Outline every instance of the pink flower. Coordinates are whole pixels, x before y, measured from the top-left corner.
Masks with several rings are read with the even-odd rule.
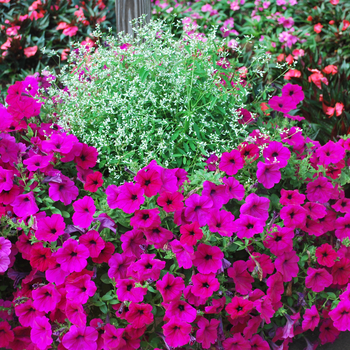
[[[182,209],[184,205],[183,200],[183,196],[181,193],[177,192],[172,193],[170,192],[164,191],[157,199],[157,204],[162,207],[164,211],[168,213],[170,212],[174,212]]]
[[[86,350],[97,350],[97,345],[96,341],[98,338],[98,332],[92,327],[86,327],[84,326],[79,328],[74,325],[70,327],[68,332],[63,336],[62,341],[62,345],[69,350],[83,349]]]
[[[94,230],[90,230],[85,234],[79,237],[79,243],[84,245],[89,251],[90,257],[94,258],[98,257],[105,246],[105,241],[101,238],[99,233],[98,232]]]
[[[250,340],[250,344],[252,349],[261,350],[270,350],[270,347],[267,341],[262,338],[262,337],[257,334],[255,334]]]
[[[252,216],[264,221],[268,219],[269,214],[268,213],[270,202],[268,198],[256,195],[255,193],[251,193],[246,197],[245,202],[240,208],[240,213],[243,214]]]
[[[135,258],[126,256],[125,253],[121,254],[116,253],[109,259],[108,264],[110,268],[108,271],[108,274],[109,278],[118,280],[119,279],[125,279],[127,274],[127,269],[131,264],[134,260],[134,259]]]
[[[39,349],[44,350],[53,342],[53,340],[51,336],[52,334],[51,326],[48,318],[44,316],[40,316],[36,317],[32,325],[32,330],[31,328],[30,336],[32,341]]]
[[[96,149],[94,147],[83,144],[81,151],[79,155],[75,157],[74,161],[78,164],[77,165],[83,169],[93,168],[96,165],[98,153]]]
[[[228,237],[232,236],[235,231],[236,226],[234,222],[234,215],[230,212],[224,211],[226,210],[213,209],[211,212],[210,219],[209,217],[208,224],[209,230],[212,232],[218,232],[221,236],[225,236]]]
[[[33,215],[39,211],[39,209],[36,203],[35,198],[33,192],[28,192],[30,193],[20,195],[16,198],[12,204],[14,213],[18,216],[21,217],[27,217],[31,215]]]
[[[61,299],[61,295],[57,290],[52,284],[49,284],[32,291],[32,295],[34,300],[33,305],[38,311],[42,311],[46,313],[53,311],[56,307],[56,306]]]
[[[267,324],[271,324],[271,319],[275,313],[275,311],[273,308],[271,299],[267,296],[265,296],[261,299],[259,299],[254,302],[254,305],[256,309],[260,314],[261,319],[263,319]],[[283,289],[283,283],[281,278],[281,284]],[[275,302],[278,298],[274,298]],[[276,296],[279,295],[277,291]],[[283,294],[283,290],[282,291]]]
[[[84,311],[82,304],[76,303],[77,302],[67,300],[65,309],[65,313],[67,316],[68,320],[76,326],[79,327],[83,327],[86,325],[87,317],[85,312]]]
[[[227,192],[227,189],[225,185],[217,185],[209,181],[205,181],[203,184],[202,196],[208,197],[212,200],[213,204],[212,208],[216,208],[219,209],[225,204],[229,201],[229,197],[230,197]]]
[[[278,255],[282,252],[288,252],[292,250],[293,246],[294,230],[290,228],[286,227],[281,228],[277,225],[273,225],[272,230],[268,230],[266,237],[263,243],[265,247],[269,248],[272,254]]]
[[[11,327],[7,321],[2,321],[4,322],[0,322],[0,347],[5,348],[7,348],[8,347],[10,343],[14,341],[14,333],[11,329]]]
[[[319,164],[325,166],[332,164],[336,164],[340,161],[345,157],[345,151],[343,147],[338,143],[334,143],[333,141],[329,141],[323,146],[319,147],[316,151],[316,156],[317,156],[319,160]]]
[[[339,261],[335,262],[335,263],[332,268],[331,274],[333,277],[333,284],[345,285],[348,283],[350,275],[350,260],[346,258],[343,258]]]
[[[292,98],[288,96],[283,96],[279,97],[277,96],[273,96],[269,101],[270,108],[283,113],[287,113],[296,108],[297,104]]]
[[[229,314],[233,321],[234,320],[240,317],[245,316],[252,310],[254,305],[253,302],[243,298],[242,297],[234,296],[231,301],[226,307],[225,309]]]
[[[75,212],[72,217],[73,223],[75,225],[85,228],[89,227],[92,222],[96,209],[94,202],[92,198],[88,196],[85,196],[81,199],[80,199],[73,203],[73,207]]]
[[[28,47],[24,49],[24,54],[27,58],[31,57],[35,55],[38,49],[37,45],[32,47]]]
[[[302,101],[304,100],[304,94],[302,90],[302,87],[298,85],[294,85],[289,83],[290,84],[286,84],[282,89],[282,97],[287,97],[287,96],[291,98],[295,104],[297,104]]]
[[[169,318],[170,319],[174,317],[176,317],[186,322],[191,323],[196,320],[197,314],[197,310],[193,307],[184,301],[183,300],[179,300],[173,299],[166,307],[165,305],[166,309],[165,317]]]
[[[125,213],[129,214],[133,213],[140,208],[140,206],[144,203],[145,199],[143,195],[144,191],[139,184],[127,183],[119,187],[117,196],[111,192],[107,192],[107,195],[109,195],[109,204],[111,208],[117,208],[122,209]],[[113,186],[113,185],[107,188],[107,190]],[[113,197],[116,199],[113,201]]]
[[[130,265],[127,270],[127,276],[133,277],[137,281],[143,281],[151,278],[154,280],[158,280],[160,275],[161,270],[163,270],[165,266],[165,262],[158,259],[154,259],[156,255],[154,254],[143,254],[140,259]]]
[[[9,257],[8,255],[1,252],[0,253],[0,272],[1,274],[7,271],[9,266],[11,262]]]
[[[194,258],[194,251],[193,247],[186,244],[182,244],[177,240],[175,239],[170,242],[170,244],[173,252],[175,253],[176,257],[179,267],[183,267],[184,269],[188,269],[192,267],[193,265],[192,261]]]
[[[108,348],[106,349],[111,349],[122,348],[126,346],[126,342],[123,338],[124,329],[122,328],[116,328],[114,325],[110,324],[106,324],[104,328],[104,334],[102,335],[104,342],[103,346]]]
[[[92,192],[96,192],[98,188],[102,186],[103,182],[102,175],[100,172],[97,171],[93,173],[87,175],[85,184],[84,185],[84,189],[87,191]]]
[[[268,147],[263,149],[263,155],[267,164],[277,164],[279,168],[282,168],[288,165],[288,161],[290,158],[291,154],[288,148],[284,146],[281,142],[273,141],[269,143]]]
[[[201,317],[197,323],[197,324],[199,328],[196,334],[197,343],[198,341],[202,346],[202,348],[206,349],[210,349],[211,344],[215,344],[218,335],[217,334],[217,329],[220,322],[220,321],[215,319],[211,319],[210,322],[205,318]]]
[[[141,187],[143,189],[146,196],[149,197],[156,196],[154,195],[158,194],[162,186],[162,181],[159,173],[154,169],[149,169],[147,172],[145,169],[141,169],[137,174],[135,178],[136,181]]]
[[[350,237],[350,214],[347,214],[343,217],[338,217],[335,222],[334,228],[336,229],[335,231],[335,235],[338,239],[342,239],[348,237]]]
[[[315,256],[317,257],[317,261],[320,265],[328,267],[332,267],[334,264],[338,256],[334,249],[333,249],[331,245],[325,243],[316,249]]]
[[[67,177],[63,175],[60,175],[60,182],[49,182],[50,187],[49,188],[49,196],[52,200],[56,201],[60,201],[66,205],[66,206],[72,203],[72,201],[76,199],[79,193],[79,192],[78,188],[74,185],[74,182]]]
[[[61,264],[62,269],[70,273],[75,272],[79,272],[83,270],[87,264],[87,260],[89,256],[89,251],[84,245],[79,243],[73,239],[69,239],[64,242],[62,247],[56,252],[56,259],[59,264]]]
[[[234,198],[240,201],[241,200],[244,198],[245,190],[243,185],[239,183],[240,182],[233,177],[223,177],[222,180],[226,187],[229,198],[230,199]]]
[[[79,277],[74,279],[75,280],[69,283],[66,283],[65,287],[67,292],[66,298],[73,301],[77,303],[85,304],[88,300],[90,296],[91,298],[95,293],[97,289],[96,285],[95,284],[91,279],[89,275],[83,275]]]
[[[184,280],[180,277],[175,277],[169,273],[166,273],[162,279],[162,280],[157,281],[156,286],[163,298],[164,302],[169,302],[176,299],[180,298],[185,287]]]
[[[220,170],[226,172],[227,175],[231,176],[237,173],[239,171],[238,170],[242,169],[244,165],[244,161],[239,151],[237,150],[232,150],[230,153],[226,152],[224,152],[220,160],[219,167]]]
[[[321,23],[318,23],[314,25],[314,31],[319,34],[322,30],[323,26]]]
[[[64,234],[65,225],[64,220],[62,216],[58,214],[54,214],[50,217],[46,217],[42,219],[38,222],[38,228],[36,232],[35,233],[35,237],[39,240],[43,240],[48,242],[52,242],[56,241],[59,236]]]
[[[223,342],[224,350],[250,350],[251,348],[250,342],[248,340],[244,339],[242,335],[240,333],[236,333],[232,338],[228,338]]]
[[[238,238],[242,239],[245,238],[250,238],[254,236],[254,235],[258,233],[262,233],[264,229],[264,222],[261,220],[249,215],[241,215],[240,218],[235,221],[236,228],[235,229]]]
[[[257,174],[256,172],[258,182],[262,184],[265,188],[270,189],[274,187],[274,185],[280,182],[281,178],[280,168],[278,164],[266,164],[260,161],[257,165]]]
[[[11,253],[11,245],[12,247],[11,241],[3,237],[0,237],[0,254],[10,255]]]
[[[11,190],[11,189],[13,186],[13,175],[14,177],[13,171],[4,169],[0,166],[0,192],[7,191]]]
[[[309,329],[313,332],[318,325],[320,320],[320,318],[319,314],[315,305],[314,305],[310,308],[312,309],[306,309],[305,312],[303,319],[302,325],[303,331],[305,331]]]
[[[208,197],[204,196],[200,196],[197,194],[193,194],[188,198],[187,198],[185,202],[186,206],[185,211],[185,216],[187,220],[192,221],[197,221],[200,226],[205,226],[208,221],[208,216],[213,206],[212,200]]]
[[[47,156],[35,155],[23,161],[23,162],[26,166],[27,164],[27,169],[30,171],[36,171],[40,169],[42,171],[47,167],[49,166],[51,159],[52,161],[52,157],[51,155]]]
[[[199,244],[197,251],[195,253],[195,258],[193,261],[193,263],[197,268],[199,272],[204,274],[215,273],[221,268],[222,264],[222,259],[224,258],[224,254],[222,252],[219,247],[206,245],[207,244]]]
[[[312,182],[308,182],[306,191],[307,195],[307,199],[310,201],[324,203],[328,202],[331,197],[333,191],[333,187],[331,182],[329,182],[327,178],[321,176]]]
[[[20,324],[25,327],[32,327],[36,317],[40,316],[44,316],[45,313],[41,311],[36,310],[33,305],[33,303],[31,299],[27,299],[24,303],[20,304],[15,307],[15,312],[17,316],[19,319]]]
[[[187,344],[190,340],[191,325],[186,322],[182,321],[178,317],[173,317],[166,324],[162,326],[165,337],[165,342],[172,347],[179,347]]]
[[[304,225],[306,220],[307,212],[305,209],[298,205],[287,205],[281,209],[280,214],[281,219],[284,221],[284,225],[289,228],[293,228],[302,226]]]
[[[182,244],[186,244],[192,246],[196,244],[198,240],[201,240],[203,236],[203,233],[199,226],[198,222],[192,222],[194,223],[182,225],[180,228],[181,238],[180,236],[180,241]]]
[[[329,315],[333,322],[334,327],[335,327],[340,331],[345,331],[350,330],[350,302],[348,301],[343,301],[338,304],[336,308],[329,312]]]
[[[137,287],[135,287],[135,283],[133,280],[129,279],[120,279],[116,281],[117,293],[118,299],[121,301],[127,301],[136,302],[134,303],[142,302],[144,297],[147,293],[147,288]]]
[[[211,296],[214,292],[219,290],[220,284],[216,278],[214,273],[208,274],[202,274],[198,273],[198,274],[192,276],[192,280],[193,284],[191,291],[195,296],[203,298],[207,298]]]
[[[289,190],[281,189],[281,194],[280,203],[285,206],[291,204],[296,205],[300,205],[304,203],[306,197],[302,194],[300,194],[298,190]]]
[[[159,225],[160,225],[159,209],[157,208],[153,208],[155,209],[151,209],[137,210],[136,211],[134,215],[130,220],[130,224],[133,228],[150,229]]]
[[[240,261],[235,261],[232,266],[227,271],[229,277],[233,278],[233,280],[235,284],[236,291],[241,294],[244,295],[248,294],[252,289],[252,283],[254,282],[254,278],[248,273],[247,268],[247,263],[242,260],[238,260]]]
[[[276,270],[282,274],[283,278],[283,282],[287,282],[291,281],[293,277],[297,277],[299,269],[298,265],[299,257],[297,256],[295,251],[289,251],[291,252],[286,252],[280,255],[276,258],[275,263]]]
[[[126,320],[131,324],[133,328],[138,329],[150,324],[153,322],[152,305],[148,304],[139,304],[132,302],[129,307],[129,311],[126,314]]]
[[[316,269],[309,267],[307,271],[307,276],[305,282],[305,286],[315,292],[320,292],[331,285],[333,281],[333,277],[324,268],[318,269]]]

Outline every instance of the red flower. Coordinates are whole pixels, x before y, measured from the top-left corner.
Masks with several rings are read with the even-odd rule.
[[[129,307],[129,310],[126,314],[126,319],[132,326],[132,327],[136,329],[141,328],[152,323],[153,322],[152,305],[148,304],[139,304],[132,302]]]
[[[95,172],[87,175],[85,184],[84,185],[84,189],[87,191],[92,192],[96,192],[98,188],[102,186],[103,182],[104,182],[102,178],[102,173],[101,173],[97,171]]]

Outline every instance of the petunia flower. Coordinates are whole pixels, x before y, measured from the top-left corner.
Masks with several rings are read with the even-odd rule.
[[[30,336],[32,341],[36,346],[38,348],[41,350],[46,350],[48,346],[52,344],[53,340],[51,336],[52,336],[52,332],[50,323],[48,318],[44,316],[37,316],[34,321],[32,325],[32,330],[31,328]]]
[[[305,312],[303,319],[302,325],[303,331],[305,331],[309,329],[313,332],[318,325],[320,320],[320,318],[319,314],[315,305],[312,305],[311,309],[306,309]]]
[[[246,262],[242,260],[238,260],[233,263],[231,267],[227,270],[228,276],[232,278],[235,284],[235,288],[237,292],[243,295],[245,295],[249,293],[252,289],[252,283],[254,282],[254,278],[251,276],[247,270],[247,266]]]
[[[170,319],[174,317],[176,317],[186,322],[191,323],[196,320],[197,314],[197,310],[186,302],[182,300],[177,299],[173,299],[166,307],[165,317],[169,318]]]
[[[250,343],[252,350],[270,350],[270,347],[267,341],[263,339],[260,335],[256,334],[254,335],[253,335],[249,342],[251,342]]]
[[[146,171],[145,169],[141,169],[137,174],[135,178],[136,183],[138,183],[144,191],[145,195],[148,197],[150,197],[154,196],[159,193],[163,183],[162,182],[159,172],[154,169],[150,169]]]
[[[25,160],[24,159],[23,164],[27,165],[27,169],[30,171],[35,172],[33,171],[41,170],[41,171],[47,167],[52,159],[52,157],[51,155],[47,156],[35,155]]]
[[[350,302],[348,301],[342,301],[331,311],[330,311],[328,315],[329,315],[333,322],[334,327],[338,329],[340,331],[349,331],[350,329]]]
[[[159,225],[161,221],[159,215],[159,211],[158,207],[153,209],[136,210],[134,215],[130,220],[130,225],[134,228],[150,229]]]
[[[139,229],[135,229],[126,232],[120,236],[120,239],[122,243],[121,245],[123,252],[127,257],[131,257],[140,258],[140,257],[143,252],[143,250],[139,247],[147,245],[146,242],[143,231]]]
[[[79,244],[76,240],[72,239],[68,239],[68,240],[64,242],[62,247],[57,251],[55,256],[58,263],[61,264],[62,269],[70,273],[75,272],[80,272],[84,269],[87,264],[87,260],[89,256],[89,251],[83,244]]]
[[[234,296],[229,304],[227,304],[226,308],[225,308],[228,313],[232,319],[233,320],[246,315],[252,310],[254,306],[253,302],[250,301],[241,297],[235,296]]]
[[[332,343],[337,339],[340,333],[338,329],[334,327],[333,322],[331,319],[325,319],[321,321],[320,330],[320,335],[319,335],[321,342],[321,344]]]
[[[2,253],[6,255],[10,255],[11,251],[11,245],[12,247],[11,241],[10,241],[4,237],[0,237],[0,254]]]
[[[180,226],[180,232],[181,234],[180,241],[182,244],[186,244],[192,246],[196,244],[198,240],[201,240],[203,236],[203,232],[200,228],[198,222],[194,222],[190,224],[187,224]]]
[[[88,144],[83,144],[83,146],[79,155],[75,157],[74,161],[76,162],[78,166],[84,169],[92,168],[96,165],[98,153],[96,149],[96,148],[86,145]]]
[[[230,199],[236,199],[239,201],[243,199],[245,194],[245,190],[243,185],[239,183],[240,182],[233,177],[223,177],[222,180],[223,182],[226,187],[229,198]]]
[[[258,270],[259,274],[261,271],[259,273],[259,267],[258,269],[257,263],[259,264],[262,271],[262,278],[266,278],[268,274],[269,275],[273,273],[275,267],[271,260],[270,256],[256,252],[253,252],[246,263],[247,263],[248,271],[252,272]]]
[[[54,310],[56,307],[61,298],[61,295],[54,286],[51,283],[39,288],[32,291],[32,295],[34,300],[33,305],[38,311],[42,311],[47,313]]]
[[[237,237],[241,239],[246,238],[250,238],[254,236],[254,235],[258,233],[262,233],[264,229],[264,222],[261,220],[256,218],[256,217],[248,215],[241,215],[235,222],[236,227],[235,230]]]
[[[273,309],[272,302],[269,296],[265,296],[260,299],[254,301],[254,306],[259,313],[260,313],[260,317],[268,324],[272,323],[271,322],[271,318],[275,315],[275,310]],[[274,301],[278,300],[274,297]],[[283,281],[282,283],[282,288],[283,286]],[[275,294],[278,295],[278,292]]]
[[[82,304],[73,301],[67,300],[65,309],[65,313],[69,321],[73,324],[78,327],[82,327],[86,326],[87,316],[83,308]]]
[[[79,243],[84,245],[89,251],[90,257],[94,258],[98,257],[102,250],[104,249],[105,245],[105,241],[103,240],[98,232],[94,230],[90,230],[85,234],[79,237]]]
[[[150,278],[154,280],[158,280],[160,275],[161,270],[163,270],[165,266],[165,262],[158,259],[154,259],[156,255],[154,254],[143,254],[140,259],[135,262],[131,263],[127,270],[127,277],[133,277],[136,281],[140,282],[146,280]]]
[[[350,260],[346,258],[342,258],[340,261],[336,261],[332,268],[331,274],[333,278],[333,284],[345,285],[349,282],[350,274]]]
[[[203,274],[215,273],[221,268],[222,264],[222,259],[224,258],[224,254],[222,252],[219,247],[203,244],[199,244],[197,251],[193,254],[195,254],[195,258],[193,261],[194,266],[196,266],[199,272]]]
[[[6,321],[2,321],[1,323],[0,321],[0,347],[5,348],[7,348],[8,347],[10,343],[14,341],[14,333],[11,329],[11,328],[10,324]]]
[[[237,173],[239,171],[238,170],[242,169],[244,165],[244,161],[242,157],[240,152],[237,150],[233,150],[230,152],[224,152],[220,160],[219,167],[220,170],[225,172],[227,175],[231,176]]]
[[[330,164],[336,164],[340,161],[345,157],[345,151],[343,147],[338,143],[334,143],[333,141],[329,141],[323,146],[319,147],[316,151],[316,155],[318,158],[320,166],[321,165],[326,166]]]
[[[170,243],[173,253],[175,253],[177,262],[178,262],[179,267],[183,267],[185,269],[190,269],[193,265],[194,254],[194,250],[192,246],[191,245],[183,244],[177,240],[175,239],[170,242]]]
[[[306,191],[307,195],[307,199],[310,201],[324,203],[328,202],[331,197],[333,189],[332,183],[326,178],[321,176],[315,180],[313,181],[308,183]]]
[[[220,313],[223,309],[226,303],[226,299],[227,298],[223,297],[219,299],[212,299],[211,304],[213,305],[207,306],[205,308],[205,313],[210,314],[216,314]]]
[[[135,212],[135,210],[138,210],[143,203],[145,199],[143,195],[144,191],[139,184],[126,183],[119,187],[117,196],[114,203],[109,200],[109,204],[111,208],[118,208],[124,211],[125,213],[130,214]],[[113,204],[113,206],[110,205]]]
[[[170,192],[164,191],[157,199],[157,204],[162,207],[164,211],[168,213],[170,212],[174,212],[182,209],[184,205],[183,200],[183,196],[181,193],[177,192],[172,193]]]
[[[305,280],[305,286],[315,292],[322,292],[323,290],[331,285],[333,281],[333,277],[332,276],[327,270],[323,268],[319,269],[316,269],[309,267],[307,271],[307,276]]]
[[[156,249],[162,249],[166,243],[167,243],[173,238],[173,234],[171,231],[164,228],[158,225],[144,230],[144,234],[146,237],[146,242],[150,245],[154,245]]]
[[[48,242],[52,242],[56,241],[58,237],[64,234],[64,231],[66,226],[64,222],[64,220],[62,216],[58,214],[53,214],[51,217],[47,217],[43,218],[38,221],[38,228],[35,233],[35,237],[39,240],[47,241]]]
[[[39,210],[38,206],[37,206],[33,192],[28,192],[30,193],[20,195],[16,198],[12,204],[13,210],[16,215],[23,218],[24,217],[28,217],[28,216],[36,214]]]
[[[128,256],[124,253],[122,254],[116,253],[109,259],[108,264],[110,268],[109,267],[108,274],[109,278],[118,280],[119,279],[125,279],[127,275],[127,269],[135,259],[134,257],[130,257]]]
[[[137,287],[135,287],[135,283],[133,280],[129,279],[120,279],[116,281],[116,292],[119,300],[122,301],[129,301],[137,303],[143,301],[144,297],[147,293],[147,288]]]
[[[298,205],[288,205],[284,207],[283,207],[280,212],[280,216],[283,221],[285,226],[291,229],[304,225],[306,220],[307,212],[304,208]]]
[[[176,299],[180,298],[185,287],[184,280],[180,277],[174,277],[171,273],[167,272],[162,279],[156,282],[156,285],[157,289],[161,294],[163,298],[164,302],[169,302]]]
[[[174,348],[186,345],[190,340],[191,325],[188,323],[183,321],[176,317],[172,317],[167,323],[162,326],[165,337],[165,340],[168,345]]]
[[[251,193],[246,197],[245,202],[240,208],[240,213],[243,214],[252,216],[264,221],[268,219],[269,215],[268,213],[270,202],[268,198],[256,195],[255,193]]]
[[[294,250],[291,250],[293,251],[283,253],[276,258],[275,263],[276,270],[282,274],[283,278],[283,282],[287,282],[291,281],[293,277],[297,277],[299,269],[298,264],[299,258]]]
[[[332,247],[332,246],[326,243],[325,243],[316,249],[315,256],[317,257],[317,261],[320,265],[328,267],[332,267],[334,264],[337,258],[338,257],[336,252]]]
[[[94,202],[92,198],[88,196],[85,196],[81,199],[80,199],[73,203],[74,213],[72,217],[73,223],[74,225],[79,226],[82,228],[88,228],[92,222],[96,209]]]
[[[284,85],[282,89],[282,97],[287,97],[291,98],[296,105],[302,101],[304,100],[305,96],[302,90],[302,87],[296,84],[292,85],[294,84],[287,83],[289,84]]]
[[[16,315],[19,319],[20,324],[26,327],[32,327],[33,324],[36,318],[36,317],[45,315],[45,313],[41,311],[39,311],[34,308],[32,299],[28,299],[23,303],[15,306],[15,313]]]
[[[65,348],[69,350],[81,349],[88,350],[97,350],[97,345],[96,341],[98,337],[98,332],[94,328],[89,326],[77,327],[74,325],[70,327],[68,332],[64,335],[62,339],[62,343]]]
[[[220,284],[217,279],[213,273],[209,274],[202,274],[198,273],[198,274],[192,276],[192,280],[193,284],[191,291],[195,296],[203,298],[207,298],[211,296],[214,292],[219,290]]]
[[[287,113],[296,108],[297,104],[291,97],[282,95],[281,97],[275,96],[272,97],[268,102],[269,105],[273,110],[278,111],[283,113]]]
[[[91,192],[97,192],[97,189],[103,185],[103,182],[102,173],[101,173],[97,171],[87,175],[85,184],[84,185],[84,190]]]
[[[288,148],[284,146],[281,142],[273,141],[269,143],[268,147],[264,148],[263,152],[263,156],[265,159],[265,163],[268,164],[277,164],[279,168],[283,168],[286,167],[290,158],[291,154]]]
[[[11,190],[11,189],[13,186],[13,180],[14,174],[12,170],[8,170],[4,169],[0,166],[0,192],[7,191]]]
[[[205,226],[208,221],[208,216],[213,206],[212,200],[208,197],[204,196],[200,196],[195,193],[185,200],[186,207],[185,210],[185,215],[186,219],[192,222],[194,221],[198,222],[200,226]]]
[[[126,346],[126,342],[123,338],[124,329],[122,328],[116,328],[114,325],[110,324],[106,324],[104,328],[104,332],[102,336],[104,342],[103,346],[109,348],[107,349],[121,348]]]
[[[257,172],[256,174],[258,182],[262,184],[266,189],[270,189],[274,187],[274,185],[280,182],[281,178],[280,168],[278,164],[267,164],[262,162],[258,162],[257,167]]]
[[[201,344],[202,348],[207,349],[211,348],[211,344],[215,344],[218,337],[218,334],[217,329],[220,322],[220,321],[215,319],[211,319],[210,321],[203,317],[201,317],[197,323],[197,324],[199,328],[196,334],[196,338],[197,342]]]
[[[224,210],[214,209],[211,212],[210,217],[208,221],[208,226],[210,231],[213,232],[218,232],[221,236],[225,236],[228,237],[232,236],[235,231],[236,226],[234,220],[234,215],[230,212]]]
[[[349,238],[350,236],[350,214],[347,214],[343,217],[338,217],[335,221],[333,230],[335,227],[335,236],[339,239]]]
[[[131,324],[133,328],[138,329],[150,324],[153,322],[152,305],[148,304],[143,304],[141,303],[139,304],[132,302],[129,307],[129,311],[126,314],[126,320]]]
[[[30,262],[32,267],[36,268],[40,271],[43,272],[50,268],[52,268],[55,264],[54,258],[52,257],[52,253],[50,248],[46,247],[47,248],[43,247],[42,243],[37,242],[33,245],[31,250],[30,253]]]
[[[7,191],[3,190],[0,194],[0,203],[7,205],[12,204],[21,192],[19,186],[15,185],[13,185],[9,191]]]
[[[97,289],[96,285],[95,284],[91,279],[89,275],[85,274],[75,279],[70,283],[66,283],[65,286],[67,292],[66,297],[69,300],[71,300],[77,303],[85,304],[88,300],[90,296],[91,298],[95,293]]]
[[[219,209],[229,201],[230,197],[227,192],[227,189],[225,185],[217,185],[209,181],[204,181],[203,185],[202,196],[208,197],[212,200],[213,204],[212,208],[216,208]]]
[[[251,349],[251,345],[249,341],[244,338],[243,337],[240,333],[235,333],[232,338],[227,338],[227,339],[223,341],[223,344],[224,350],[249,350]]]
[[[76,199],[79,193],[79,189],[75,186],[74,182],[67,177],[61,174],[60,175],[60,182],[49,182],[49,197],[54,201],[61,201],[65,206],[69,205],[73,202],[72,201]]]
[[[286,227],[281,228],[280,226],[274,225],[271,229],[267,230],[267,234],[263,243],[266,248],[270,249],[272,254],[277,255],[281,252],[288,252],[292,250],[293,246],[294,230],[290,228]]]

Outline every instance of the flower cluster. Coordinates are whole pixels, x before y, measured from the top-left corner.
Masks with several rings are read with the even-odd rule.
[[[341,331],[349,330],[350,300],[350,199],[346,197],[344,186],[350,182],[349,161],[350,144],[347,138],[323,145],[309,138],[300,128],[290,125],[292,118],[282,118],[284,125],[258,120],[259,126],[234,148],[208,158],[207,169],[190,174],[181,168],[165,168],[153,160],[122,184],[114,184],[95,169],[98,156],[96,148],[83,143],[38,112],[45,107],[35,99],[49,81],[34,75],[9,87],[6,106],[0,108],[2,119],[11,121],[1,125],[0,201],[2,236],[0,240],[0,279],[9,289],[1,292],[0,347],[16,350],[27,348],[71,350],[85,348],[89,350],[187,347],[196,343],[205,350],[215,346],[230,350],[286,346],[302,333],[320,327],[320,344],[334,341]],[[282,96],[270,98],[269,105],[276,112],[291,113],[305,97],[299,86],[288,84],[282,88]]]

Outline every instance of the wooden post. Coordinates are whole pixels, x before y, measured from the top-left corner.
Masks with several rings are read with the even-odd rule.
[[[123,31],[132,35],[134,34],[132,30],[132,26],[130,23],[131,20],[141,17],[143,14],[147,14],[146,21],[148,23],[151,17],[151,0],[116,0],[115,4],[116,16],[116,25],[117,33]]]

